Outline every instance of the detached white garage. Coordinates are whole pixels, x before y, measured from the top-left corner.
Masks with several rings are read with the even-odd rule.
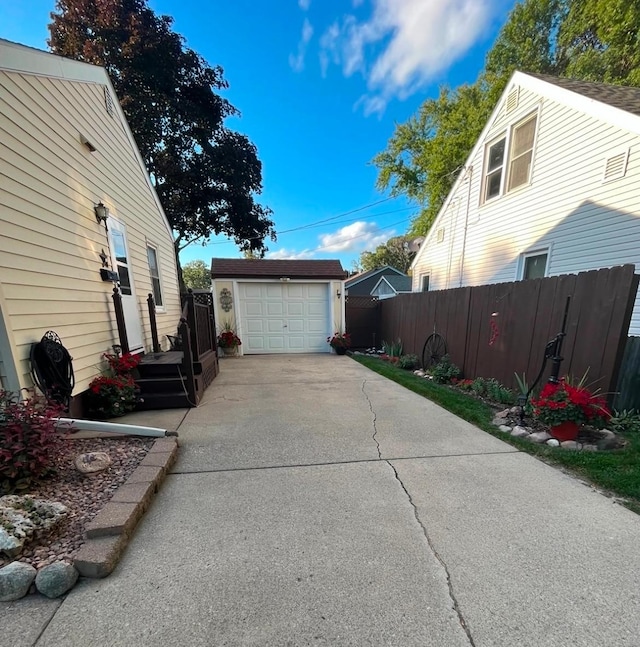
[[[221,329],[227,321],[234,327],[242,341],[241,354],[300,353],[331,352],[326,338],[339,329],[344,331],[344,281],[347,275],[338,260],[305,260],[219,259],[212,259],[212,281],[217,325]]]

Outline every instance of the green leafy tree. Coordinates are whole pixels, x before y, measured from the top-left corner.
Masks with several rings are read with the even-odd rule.
[[[194,260],[185,264],[182,269],[184,283],[187,288],[198,289],[208,289],[211,285],[211,275],[210,270],[204,260]]]
[[[56,11],[51,14],[49,46],[55,54],[106,67],[169,221],[176,235],[175,243],[176,253],[195,240],[207,240],[212,234],[224,234],[235,240],[241,250],[251,250],[263,255],[265,238],[276,239],[270,210],[256,202],[254,196],[262,191],[262,167],[255,147],[246,136],[228,129],[224,123],[226,117],[239,114],[237,110],[216,92],[227,87],[221,67],[212,67],[195,52],[185,46],[183,37],[171,30],[173,19],[166,15],[158,16],[147,5],[147,0],[56,0]]]
[[[391,190],[392,195],[404,195],[421,206],[421,211],[412,225],[411,234],[420,235],[426,234],[482,129],[493,106],[486,82],[482,79],[475,84],[462,86],[455,90],[442,88],[438,98],[425,101],[416,114],[405,123],[398,125],[385,150],[377,155],[373,161],[379,171],[377,186],[380,190]]]
[[[389,265],[405,273],[408,271],[416,252],[410,249],[411,241],[407,236],[399,236],[391,238],[385,243],[377,246],[374,252],[365,251],[361,253],[358,263],[359,271],[368,271],[380,268]]]

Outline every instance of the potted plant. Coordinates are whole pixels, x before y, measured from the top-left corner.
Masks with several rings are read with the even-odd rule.
[[[539,397],[531,400],[534,417],[550,427],[550,434],[560,441],[576,440],[581,425],[590,424],[597,427],[602,427],[607,422],[611,415],[607,408],[604,398],[591,393],[588,389],[581,385],[573,386],[563,378],[557,383],[548,383],[542,390]]]
[[[223,350],[224,355],[235,355],[238,348],[242,343],[231,322],[227,321],[223,325],[222,329],[217,338],[217,342],[218,348]]]
[[[333,336],[327,337],[327,341],[334,350],[338,355],[342,355],[346,354],[347,349],[351,346],[351,341],[349,333],[335,332]]]
[[[112,354],[104,352],[103,357],[108,363],[111,375],[102,375],[93,379],[89,386],[87,397],[87,404],[91,415],[104,419],[121,416],[134,410],[137,403],[141,401],[139,397],[139,390],[132,374],[140,363],[142,356],[129,353],[121,354],[117,351]]]

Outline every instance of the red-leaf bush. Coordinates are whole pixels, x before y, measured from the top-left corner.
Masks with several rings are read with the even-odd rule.
[[[33,396],[21,401],[15,394],[0,389],[0,493],[7,493],[27,488],[32,481],[54,471],[57,460],[64,449],[67,437],[56,430],[56,419],[62,415],[64,410],[63,406],[48,403],[44,398]]]
[[[107,361],[112,372],[116,375],[127,375],[137,367],[141,360],[142,354],[134,355],[130,353],[126,353],[122,355],[116,354],[104,353],[103,356]]]
[[[122,375],[108,376],[104,375],[96,378],[90,383],[87,395],[87,403],[89,411],[92,416],[104,419],[121,416],[133,411],[138,400],[138,390],[132,375]]]

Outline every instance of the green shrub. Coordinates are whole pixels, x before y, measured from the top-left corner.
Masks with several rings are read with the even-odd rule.
[[[503,385],[497,380],[494,378],[490,378],[486,383],[487,397],[494,401],[508,405],[514,404],[515,400],[515,397],[512,391]]]
[[[487,395],[487,382],[484,378],[480,377],[476,377],[473,381],[471,385],[471,390],[478,396],[483,397]]]
[[[407,370],[411,370],[416,369],[419,365],[419,359],[417,355],[413,354],[407,354],[401,356],[398,362],[399,367]]]
[[[611,430],[617,433],[640,433],[640,413],[634,409],[626,410],[620,411],[615,410],[607,425]]]
[[[449,384],[452,380],[460,375],[461,371],[456,365],[452,363],[449,355],[444,355],[439,363],[432,368],[431,373],[434,382],[442,384]]]
[[[395,342],[391,342],[383,341],[382,346],[383,353],[391,357],[396,357],[398,358],[402,356],[403,346],[401,341],[399,337]]]
[[[56,419],[64,412],[61,406],[49,404],[44,398],[32,397],[21,401],[16,395],[0,390],[0,494],[20,490],[27,488],[34,479],[44,476],[53,470],[57,459],[65,444],[67,438],[56,431]]]

